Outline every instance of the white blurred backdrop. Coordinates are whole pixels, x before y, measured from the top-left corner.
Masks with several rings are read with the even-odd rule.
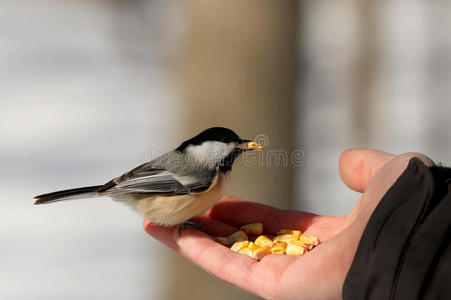
[[[165,62],[171,52],[169,30],[165,28],[165,34],[158,34],[166,25],[166,5],[156,3],[141,6],[123,1],[0,1],[0,192],[0,299],[165,299],[165,280],[162,261],[164,247],[146,235],[141,228],[142,219],[126,207],[107,198],[68,202],[42,206],[33,206],[33,195],[72,187],[101,184],[175,145],[181,120],[178,112],[182,103],[178,102],[172,86]]]
[[[347,214],[359,196],[345,187],[339,178],[338,169],[338,159],[343,149],[357,147],[371,147],[398,154],[413,151],[425,153],[437,162],[451,165],[451,36],[451,1],[445,0],[430,1],[424,0],[364,1],[346,0],[342,1],[303,1],[300,11],[299,30],[300,75],[298,89],[297,119],[298,129],[298,147],[304,150],[304,166],[298,169],[295,187],[297,198],[296,207],[322,214]]]

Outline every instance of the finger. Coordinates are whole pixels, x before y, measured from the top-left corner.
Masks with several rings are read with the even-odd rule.
[[[410,160],[415,157],[423,161],[426,166],[433,166],[434,162],[425,155],[418,153],[411,152],[399,155],[387,164],[376,174],[368,185],[365,192],[364,196],[361,198],[371,198],[380,199],[396,181],[406,169],[409,164]]]
[[[344,183],[350,188],[359,192],[364,192],[367,185],[370,180],[376,172],[395,157],[395,155],[378,150],[366,149],[350,149],[342,153],[339,162],[339,168],[341,177]]]
[[[203,227],[211,231],[211,235],[214,236],[228,236],[234,232],[238,230],[238,228],[229,224],[224,223],[218,220],[213,219],[206,217],[200,217],[202,216],[191,219],[197,222]]]
[[[365,189],[364,193],[357,204],[348,216],[348,220],[346,220],[346,224],[350,224],[358,219],[363,222],[359,225],[365,224],[379,202],[382,198],[398,179],[406,169],[411,159],[415,157],[423,161],[426,166],[432,166],[435,164],[431,159],[424,155],[419,153],[410,152],[397,156],[379,170],[371,179]],[[361,227],[362,231],[363,227]]]
[[[288,210],[280,210],[273,207],[253,202],[244,201],[230,196],[224,196],[219,203],[210,210],[209,216],[214,219],[239,227],[245,224],[257,222],[263,223],[264,231],[265,234],[275,234],[281,229],[296,229],[300,230],[306,234],[318,237],[321,241],[325,241],[341,231],[344,225],[345,217],[321,216],[305,212]]]
[[[180,237],[178,233],[178,227],[164,227],[154,224],[147,220],[144,220],[144,227],[145,231],[206,270],[221,279],[248,291],[262,295],[262,296],[274,290],[277,284],[278,274],[283,272],[286,268],[295,258],[276,254],[265,257],[262,261],[258,262],[245,255],[236,253],[214,241],[204,233],[195,229],[185,229]],[[220,222],[212,219],[204,218],[196,218],[201,224],[219,231],[224,230],[229,230],[233,227],[225,224],[222,228]],[[268,280],[272,285],[267,284]]]
[[[281,229],[299,229],[304,231],[316,221],[320,217],[314,214],[304,212],[288,210],[282,210],[269,206],[253,202],[245,201],[229,196],[224,196],[219,203],[210,210],[209,216],[222,222],[230,224],[237,227],[247,224],[257,222],[263,223],[264,231],[267,233],[274,234]]]
[[[245,255],[237,253],[215,242],[203,233],[196,230],[186,229],[180,237],[175,231],[173,237],[179,248],[181,254],[195,263],[204,269],[208,272],[225,281],[241,288],[260,295],[268,295],[269,292],[276,290],[279,276],[285,269],[287,265],[293,261],[293,257],[282,255],[270,255],[265,257],[259,262]]]
[[[157,225],[146,219],[144,219],[143,223],[143,227],[146,233],[165,244],[168,247],[175,251],[178,251],[178,246],[173,239],[173,235],[174,227],[166,227]]]
[[[147,233],[163,243],[173,250],[178,251],[178,247],[173,239],[173,233],[176,227],[166,227],[157,225],[148,220],[144,220],[143,225],[144,229]],[[217,220],[211,219],[204,217],[198,217],[192,219],[197,222],[202,226],[207,229],[211,231],[212,236],[227,236],[236,231],[237,231],[237,228],[228,224],[223,223]]]

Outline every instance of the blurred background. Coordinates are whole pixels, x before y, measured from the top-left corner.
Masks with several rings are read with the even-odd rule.
[[[338,1],[224,1],[191,0],[186,1],[104,0],[52,1],[0,0],[0,201],[0,299],[256,299],[224,284],[167,249],[142,231],[140,217],[125,207],[108,199],[76,201],[36,207],[32,205],[34,195],[61,189],[103,183],[135,166],[177,146],[183,140],[208,127],[218,125],[232,128],[245,138],[264,137],[268,143],[266,149],[299,154],[297,164],[266,160],[246,167],[242,160],[235,165],[232,185],[229,192],[235,196],[284,208],[301,209],[321,214],[346,215],[359,196],[341,184],[337,167],[340,153],[350,147],[373,147],[396,153],[411,151],[423,152],[437,161],[451,166],[451,34],[451,2],[446,0]]]

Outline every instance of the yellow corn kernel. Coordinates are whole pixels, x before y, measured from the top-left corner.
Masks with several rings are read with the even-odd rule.
[[[227,237],[215,237],[214,240],[219,243],[227,247],[230,247],[234,242],[234,241]]]
[[[309,251],[313,249],[314,247],[314,245],[306,243],[300,243],[301,246],[305,248],[305,249]]]
[[[283,229],[282,229],[277,232],[277,235],[283,235],[290,234],[298,237],[303,233],[299,230]]]
[[[307,251],[304,247],[296,243],[289,243],[287,244],[286,253],[287,255],[296,256],[300,256],[304,255]]]
[[[258,260],[260,260],[265,256],[269,254],[271,254],[270,248],[269,247],[265,247],[263,248],[259,247],[254,250],[252,250],[248,247],[246,248],[244,248],[238,251],[238,253],[247,255],[252,258]]]
[[[272,247],[274,243],[272,240],[267,237],[263,235],[259,235],[261,236],[258,236],[254,243],[261,247]]]
[[[252,257],[255,259],[260,260],[264,257],[269,254],[271,254],[271,248],[267,247],[259,247],[259,248],[253,251],[252,253]]]
[[[299,237],[299,241],[304,242],[302,243],[310,244],[314,246],[316,246],[320,243],[319,242],[318,238],[314,237],[315,236],[302,235]]]
[[[310,250],[312,250],[314,246],[312,244],[304,242],[305,241],[298,241],[300,240],[296,241],[288,242],[290,243],[298,245],[304,248],[309,251]]]
[[[238,241],[240,242],[235,242],[230,249],[233,251],[238,252],[244,248],[248,247],[249,243],[249,241]]]
[[[248,246],[246,247],[253,251],[258,249],[261,248],[261,247],[253,242],[250,242]]]
[[[251,257],[253,257],[253,251],[246,247],[247,248],[244,248],[238,251],[238,253],[247,255]]]
[[[285,254],[287,246],[287,244],[283,242],[277,242],[279,243],[275,243],[271,248],[271,253]]]
[[[319,244],[319,240],[316,237],[303,235],[299,237],[298,243],[308,250],[312,250],[315,246]]]
[[[273,241],[276,242],[284,242],[289,243],[287,242],[297,241],[298,239],[298,237],[294,235],[290,234],[285,234],[283,235],[278,235],[273,238]]]
[[[258,144],[254,142],[248,142],[247,147],[248,145],[248,149],[252,149],[257,151],[261,151],[262,149],[262,145]]]
[[[261,223],[252,223],[250,224],[242,225],[240,229],[246,233],[246,234],[250,234],[259,235],[263,232],[263,224]]]
[[[227,237],[233,241],[232,244],[235,242],[241,241],[245,241],[249,239],[248,238],[247,234],[243,231],[239,230],[240,231],[236,231]]]

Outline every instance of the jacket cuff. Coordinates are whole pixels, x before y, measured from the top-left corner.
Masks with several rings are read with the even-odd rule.
[[[359,243],[355,256],[344,283],[342,294],[344,299],[442,299],[446,298],[451,299],[451,252],[450,248],[451,223],[451,169],[440,167],[427,167],[419,158],[412,158],[406,169],[381,200],[370,218]]]

